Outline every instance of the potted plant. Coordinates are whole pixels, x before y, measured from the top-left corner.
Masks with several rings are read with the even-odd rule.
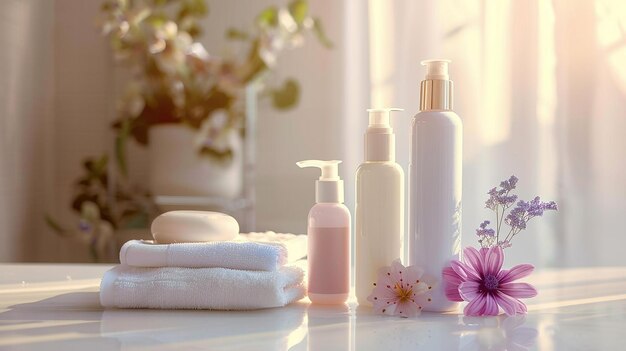
[[[302,0],[291,1],[286,7],[267,7],[256,17],[251,32],[232,28],[225,33],[227,38],[247,45],[247,52],[243,58],[232,57],[226,58],[209,53],[198,40],[201,30],[199,20],[207,15],[208,9],[203,0],[160,0],[142,1],[108,0],[103,5],[104,18],[101,25],[104,34],[110,41],[113,52],[118,61],[128,67],[131,77],[119,105],[119,116],[114,125],[118,133],[117,158],[122,173],[126,171],[124,146],[129,138],[149,147],[150,160],[151,190],[156,195],[197,195],[233,198],[240,194],[242,181],[242,138],[244,134],[244,120],[243,95],[247,84],[263,78],[265,73],[276,66],[277,58],[282,51],[303,45],[305,31],[313,30],[324,45],[331,46],[323,33],[319,20],[310,16],[307,2]],[[266,96],[272,97],[273,107],[284,109],[295,106],[299,95],[299,84],[290,78],[278,88],[265,84]]]
[[[198,40],[201,33],[200,20],[209,14],[205,0],[104,0],[99,26],[110,43],[115,59],[127,68],[130,77],[118,104],[118,116],[112,126],[115,132],[115,155],[110,158],[107,154],[97,157],[88,157],[83,163],[84,174],[75,182],[74,195],[71,206],[80,218],[78,226],[68,228],[59,224],[52,216],[46,215],[47,224],[59,235],[75,238],[87,243],[94,260],[111,259],[124,239],[122,233],[147,227],[159,210],[152,199],[154,195],[184,195],[235,198],[242,190],[242,141],[246,133],[244,119],[246,87],[253,82],[262,88],[261,96],[271,99],[273,106],[278,109],[288,109],[297,103],[300,91],[299,83],[290,77],[276,87],[265,79],[277,63],[277,58],[282,51],[303,45],[305,31],[312,31],[324,46],[332,47],[318,19],[310,16],[307,1],[293,0],[285,6],[271,6],[258,13],[250,31],[232,28],[226,31],[226,38],[248,48],[244,57],[222,57],[209,53]],[[126,147],[130,140],[149,148],[151,182],[147,188],[129,180]]]

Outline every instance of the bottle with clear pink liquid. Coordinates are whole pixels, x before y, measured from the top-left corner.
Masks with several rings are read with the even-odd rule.
[[[349,210],[344,204],[344,194],[343,183],[338,174],[338,165],[341,161],[330,161],[308,160],[296,163],[300,167],[317,167],[321,169],[321,176],[316,182],[316,203],[309,212],[308,222],[308,296],[313,303],[328,304],[341,304],[347,301],[350,291],[350,246],[351,218]]]

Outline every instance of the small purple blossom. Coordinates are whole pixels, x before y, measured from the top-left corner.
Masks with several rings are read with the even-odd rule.
[[[90,232],[92,228],[91,224],[87,221],[83,219],[80,219],[78,225],[80,231],[83,232]]]
[[[485,204],[487,209],[488,208],[494,211],[498,210],[499,206],[501,206],[505,209],[509,207],[514,204],[517,199],[517,195],[509,194],[512,190],[514,190],[518,181],[518,178],[513,175],[507,180],[505,180],[500,183],[500,188],[492,188],[488,193],[489,197]]]
[[[511,191],[514,190],[519,179],[515,176],[513,175],[507,180],[505,180],[500,183],[500,187],[501,187],[507,191]]]
[[[496,233],[494,229],[488,228],[490,221],[486,220],[482,222],[476,230],[476,234],[479,238],[479,242],[481,246],[487,248],[491,246],[495,240]]]
[[[545,211],[559,210],[555,201],[542,202],[539,196],[537,196],[529,202],[522,200],[517,201],[519,196],[509,193],[516,188],[518,178],[513,175],[508,179],[500,182],[500,187],[492,188],[488,193],[489,197],[485,203],[486,207],[490,209],[496,213],[496,230],[488,228],[490,221],[484,221],[476,231],[481,247],[486,248],[497,246],[504,248],[510,247],[512,238],[526,228],[529,220],[535,217],[539,217],[543,215]],[[508,225],[510,229],[504,240],[500,240],[500,235],[503,223]],[[515,205],[505,217],[505,211],[514,204]]]
[[[528,221],[533,218],[542,216],[545,211],[554,210],[558,209],[556,204],[554,201],[546,202],[542,202],[539,196],[537,196],[529,202],[523,201],[518,202],[515,208],[513,208],[505,218],[505,223],[512,228],[506,238],[511,238],[521,231],[526,229]]]

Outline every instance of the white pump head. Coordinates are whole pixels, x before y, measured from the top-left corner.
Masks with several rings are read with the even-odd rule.
[[[443,59],[422,60],[421,64],[427,67],[427,72],[424,80],[422,80],[420,87],[420,111],[435,110],[452,110],[453,100],[453,83],[450,79],[448,71],[448,64],[452,61]]]
[[[403,111],[402,109],[396,108],[382,108],[378,109],[368,109],[369,117],[369,124],[365,136],[365,160],[372,162],[395,162],[395,136],[390,121],[390,113],[393,111]]]
[[[343,180],[341,180],[338,174],[338,165],[343,161],[337,160],[324,161],[322,160],[306,160],[304,161],[300,161],[296,163],[300,168],[311,167],[317,167],[321,169],[321,174],[319,178],[316,182],[316,203],[344,203],[344,197]]]
[[[403,111],[403,109],[397,108],[382,108],[378,109],[367,109],[369,116],[369,124],[368,128],[391,128],[390,121],[390,115],[391,111]]]
[[[426,60],[421,61],[421,64],[427,67],[426,80],[449,80],[448,65],[451,61],[446,59],[432,59]]]

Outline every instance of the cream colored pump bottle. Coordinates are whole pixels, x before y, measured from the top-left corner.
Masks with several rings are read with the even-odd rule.
[[[390,124],[390,112],[400,109],[387,108],[389,109],[369,109],[369,124],[365,137],[365,162],[358,167],[356,174],[355,237],[355,280],[356,296],[359,304],[371,305],[366,299],[372,290],[377,277],[378,270],[382,267],[390,265],[392,261],[401,257],[403,250],[404,224],[404,174],[402,169],[395,161],[395,136]]]

